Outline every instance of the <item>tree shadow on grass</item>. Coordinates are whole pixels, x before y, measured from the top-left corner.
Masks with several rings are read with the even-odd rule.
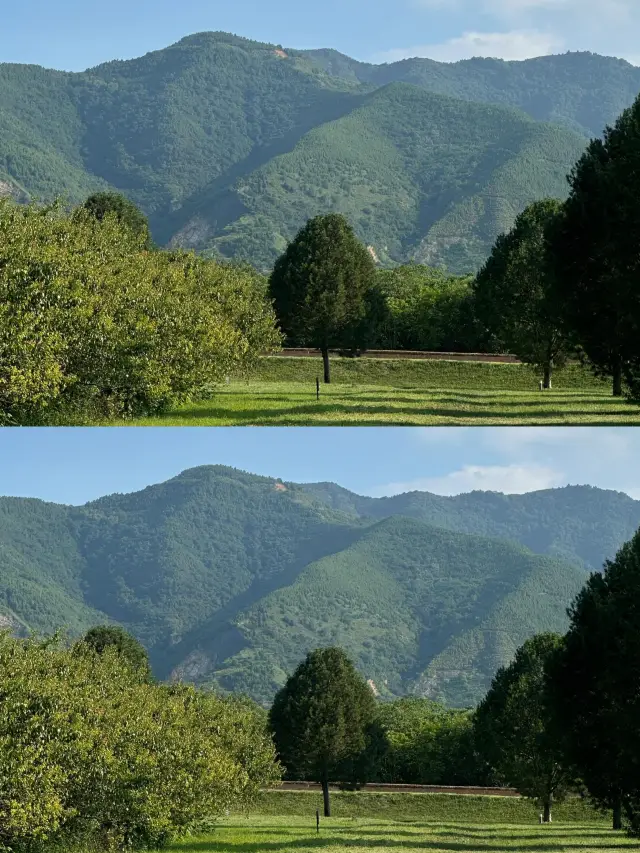
[[[304,849],[319,850],[329,847],[336,848],[336,841],[344,848],[363,848],[370,849],[382,847],[406,848],[407,850],[455,851],[462,853],[506,853],[506,851],[523,851],[523,853],[558,853],[558,838],[550,837],[548,841],[531,844],[512,843],[506,846],[495,839],[496,843],[484,843],[475,837],[467,838],[461,837],[456,841],[421,839],[418,834],[411,840],[398,839],[392,829],[384,838],[371,838],[365,830],[361,836],[353,834],[348,837],[344,836],[337,839],[334,833],[329,836],[311,836],[295,839],[285,839],[278,841],[247,841],[239,844],[223,839],[195,841],[181,844],[181,849],[187,851],[217,851],[217,853],[279,853]],[[562,850],[584,850],[582,843],[566,843],[563,839]],[[620,845],[598,843],[597,850],[621,851]]]
[[[324,420],[323,416],[346,417],[362,416],[362,420],[369,422],[377,416],[391,416],[399,423],[411,423],[413,418],[443,418],[455,420],[496,420],[517,421],[535,419],[537,424],[553,419],[565,424],[578,417],[607,418],[606,414],[594,413],[592,409],[582,406],[563,411],[541,410],[534,412],[506,411],[498,412],[481,408],[450,408],[435,406],[420,408],[396,407],[392,405],[362,405],[333,401],[328,403],[315,403],[276,408],[262,408],[235,410],[213,405],[197,405],[182,408],[171,414],[172,418],[183,420],[201,419],[232,420],[241,423],[265,423],[290,419],[292,423],[303,417],[311,423],[317,420]],[[613,412],[609,417],[617,417]]]

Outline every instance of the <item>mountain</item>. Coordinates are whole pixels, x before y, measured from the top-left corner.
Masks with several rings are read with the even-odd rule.
[[[414,692],[458,705],[471,705],[481,697],[497,667],[507,662],[526,637],[541,630],[564,630],[567,607],[593,567],[599,567],[640,526],[640,503],[622,494],[579,486],[513,497],[479,492],[450,499],[419,492],[381,500],[358,496],[333,484],[296,485],[219,466],[204,466],[133,494],[108,496],[77,508],[28,499],[0,498],[0,623],[18,632],[50,632],[65,626],[74,636],[105,620],[123,625],[148,647],[155,673],[162,678],[179,677],[247,693],[266,704],[309,648],[331,644],[341,644],[384,697]]]
[[[331,50],[302,51],[245,39],[225,33],[200,33],[138,59],[106,63],[81,73],[51,71],[35,66],[0,64],[0,193],[47,198],[62,193],[75,203],[92,191],[112,187],[127,194],[149,215],[155,239],[162,244],[185,245],[215,256],[245,258],[266,271],[308,217],[333,209],[348,215],[359,237],[374,248],[382,264],[416,260],[468,273],[482,263],[498,233],[510,227],[516,215],[534,198],[567,195],[566,177],[590,136],[599,135],[640,92],[640,70],[621,60],[580,53],[516,62],[480,59],[448,64],[418,59],[378,66],[360,63]]]
[[[417,519],[452,531],[508,539],[521,544],[535,552],[570,560],[579,560],[587,570],[599,570],[605,560],[611,558],[640,522],[640,504],[625,494],[586,486],[572,486],[517,495],[488,492],[475,492],[449,497],[416,491],[391,497],[375,498],[359,496],[332,483],[304,484],[305,490],[328,506],[352,516],[377,519],[400,515]]]
[[[587,138],[600,136],[604,127],[613,123],[617,117],[637,96],[640,89],[640,69],[623,60],[585,52],[571,52],[561,55],[544,56],[523,61],[506,61],[499,59],[477,58],[450,63],[444,63],[422,58],[407,59],[389,64],[375,65],[356,61],[334,50],[312,50],[298,52],[316,67],[333,76],[350,82],[379,87],[395,82],[414,84],[434,93],[481,103],[499,104],[518,108],[536,120],[561,124]]]

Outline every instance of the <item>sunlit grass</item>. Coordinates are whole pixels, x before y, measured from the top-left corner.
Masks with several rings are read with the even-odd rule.
[[[548,391],[482,390],[466,388],[403,388],[372,385],[333,384],[321,387],[320,399],[316,400],[315,387],[295,382],[253,382],[234,382],[221,388],[208,399],[184,405],[161,417],[142,419],[135,423],[151,425],[326,425],[516,425],[582,424],[587,425],[640,425],[640,407],[613,397],[606,386],[577,390],[569,389]]]
[[[316,834],[315,817],[269,817],[252,815],[245,818],[232,817],[224,820],[214,834],[186,840],[169,848],[174,853],[215,853],[284,853],[288,851],[326,853],[348,850],[354,853],[383,849],[392,853],[412,853],[416,851],[478,853],[498,853],[509,850],[536,853],[580,850],[586,853],[625,851],[637,846],[622,833],[613,831],[600,824],[503,825],[497,824],[485,825],[466,822],[398,822],[368,818],[333,818],[321,821],[320,832]]]

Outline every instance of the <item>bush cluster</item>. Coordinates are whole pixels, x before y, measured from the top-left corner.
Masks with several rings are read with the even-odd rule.
[[[98,653],[86,642],[66,648],[59,638],[20,640],[0,635],[0,845],[3,849],[35,851],[56,846],[88,845],[105,849],[157,847],[215,817],[224,810],[246,804],[262,785],[279,777],[272,743],[262,720],[246,703],[217,697],[180,684],[152,684],[113,647]]]
[[[231,371],[243,371],[263,352],[277,347],[280,340],[261,280],[239,268],[224,266],[182,251],[149,251],[144,236],[120,221],[114,212],[98,219],[84,207],[67,213],[60,204],[19,206],[5,199],[0,202],[0,415],[7,423],[37,423],[96,418],[133,415],[155,411],[192,396],[203,386],[223,380]]]

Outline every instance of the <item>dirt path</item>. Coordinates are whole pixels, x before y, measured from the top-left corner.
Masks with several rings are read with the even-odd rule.
[[[398,793],[402,792],[413,793],[443,793],[463,795],[485,795],[516,797],[520,796],[516,789],[510,788],[470,787],[456,787],[421,785],[375,783],[368,783],[360,789],[370,792]],[[311,782],[283,782],[278,788],[270,789],[287,791],[300,790],[321,790],[320,784]],[[330,785],[331,790],[339,790],[338,786]]]
[[[367,350],[362,356],[367,358],[400,359],[461,361],[498,363],[522,363],[514,356],[504,354],[456,353],[397,350]],[[295,349],[285,349],[270,356],[282,358],[293,357],[306,357],[320,358],[320,351],[308,348],[297,348]],[[341,355],[339,350],[331,350],[330,355]]]

